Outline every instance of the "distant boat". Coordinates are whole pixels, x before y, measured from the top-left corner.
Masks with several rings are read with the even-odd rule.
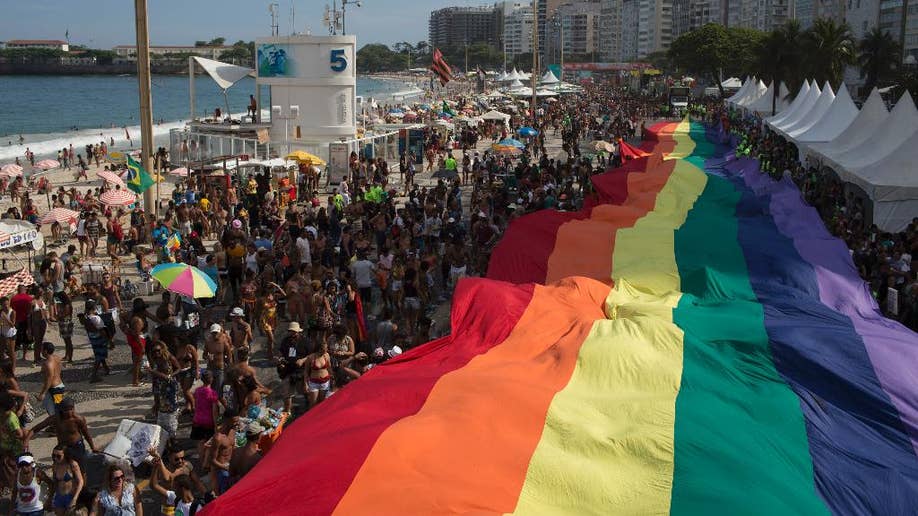
[[[119,74],[118,77],[127,77],[133,75],[131,74]]]

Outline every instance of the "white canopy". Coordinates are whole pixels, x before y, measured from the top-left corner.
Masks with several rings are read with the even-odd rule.
[[[736,103],[737,106],[745,107],[753,103],[765,94],[767,87],[760,79],[757,82],[742,99],[739,99]]]
[[[194,60],[205,70],[221,89],[225,90],[243,78],[254,73],[253,69],[225,63],[218,61],[194,56]]]
[[[480,116],[481,119],[486,120],[500,120],[506,122],[511,118],[511,115],[506,114],[495,110],[492,110]]]
[[[21,245],[30,244],[34,250],[39,250],[44,244],[43,234],[37,229],[35,225],[27,221],[15,219],[3,219],[0,223],[0,249],[6,249],[16,247]]]
[[[721,87],[725,88],[740,88],[743,84],[741,80],[735,77],[731,77],[721,82]]]
[[[918,129],[918,112],[910,94],[906,91],[902,96],[880,128],[856,146],[840,154],[826,156],[826,163],[838,173],[845,181],[851,181],[852,176],[851,171],[873,164],[889,155],[912,136]]]
[[[519,89],[524,87],[524,84],[518,79],[514,79],[513,82],[507,87],[511,90]]]
[[[561,81],[557,78],[550,69],[541,77],[541,84],[556,84]]]
[[[553,97],[558,95],[558,92],[548,89],[543,88],[541,89],[537,89],[536,94],[537,97]]]
[[[507,81],[513,81],[518,80],[520,79],[520,75],[518,71],[514,68],[511,72],[505,79]]]
[[[825,157],[835,155],[839,155],[859,145],[871,135],[878,131],[888,116],[888,112],[880,94],[875,88],[871,93],[854,120],[836,137],[826,143],[816,143],[809,148],[812,153]]]
[[[805,100],[811,87],[809,81],[805,80],[793,101],[783,111],[776,115],[765,119],[766,123],[770,125],[780,123],[785,120],[795,112]]]
[[[769,112],[771,111],[774,94],[774,82],[768,85],[768,86],[763,94],[757,99],[746,106],[748,110],[759,112]]]
[[[846,86],[842,84],[831,106],[821,119],[812,124],[808,129],[792,137],[797,143],[810,142],[827,142],[833,140],[845,130],[858,115],[858,109],[851,98]]]
[[[726,100],[727,103],[732,104],[744,96],[755,79],[753,78],[747,78],[738,91]]]
[[[510,89],[507,93],[513,96],[520,97],[531,97],[533,93],[532,88],[524,86],[523,87]]]
[[[818,86],[814,84],[809,90],[806,96],[792,113],[786,118],[780,122],[771,124],[772,127],[777,130],[784,130],[793,126],[799,121],[805,118],[807,114],[812,108],[822,93]]]
[[[493,80],[500,82],[505,81],[507,76],[507,72],[503,71]]]
[[[805,132],[821,119],[829,110],[835,99],[835,95],[830,85],[826,83],[821,94],[808,113],[794,125],[783,129],[785,136],[792,139]]]

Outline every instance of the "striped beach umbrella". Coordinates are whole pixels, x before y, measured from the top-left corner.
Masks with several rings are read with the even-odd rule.
[[[79,216],[79,212],[64,208],[55,208],[41,216],[40,222],[43,224],[51,224],[55,222],[62,224],[67,224],[74,225],[77,223]]]
[[[103,203],[109,206],[127,206],[136,203],[136,197],[133,193],[126,190],[109,190],[100,195],[100,199]]]
[[[173,169],[169,173],[169,175],[181,177],[187,177],[189,173],[188,169],[185,167],[181,167]]]
[[[217,288],[216,283],[205,273],[196,267],[182,263],[167,263],[158,265],[152,269],[151,276],[155,279],[167,290],[192,298],[209,298],[215,295]]]
[[[0,175],[10,177],[14,177],[22,175],[23,169],[21,166],[13,163],[0,167]]]
[[[42,170],[47,170],[57,168],[61,165],[58,161],[50,159],[46,159],[40,161],[35,164],[35,168],[38,168]]]
[[[124,186],[125,184],[124,180],[117,174],[113,172],[106,170],[96,172],[96,175],[104,180],[104,181],[118,185]]]

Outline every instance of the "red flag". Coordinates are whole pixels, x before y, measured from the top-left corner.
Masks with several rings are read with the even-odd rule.
[[[652,154],[632,146],[625,142],[621,138],[618,140],[620,155],[623,162],[652,155]]]
[[[444,58],[440,50],[435,47],[433,54],[432,64],[430,69],[436,74],[440,81],[441,85],[446,85],[451,79],[452,74],[451,72],[451,68]]]

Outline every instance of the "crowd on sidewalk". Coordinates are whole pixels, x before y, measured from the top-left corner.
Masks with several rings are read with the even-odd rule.
[[[740,140],[736,153],[758,158],[763,170],[776,179],[789,176],[799,188],[807,203],[816,208],[829,231],[846,243],[860,275],[868,285],[884,316],[898,321],[913,330],[918,330],[918,222],[918,216],[903,231],[896,233],[882,231],[874,224],[869,224],[868,202],[852,189],[848,188],[833,171],[814,162],[800,161],[797,147],[764,125],[761,119],[712,103],[704,108],[711,123],[724,123]],[[897,298],[890,303],[889,295],[893,295]]]
[[[320,194],[320,174],[308,163],[279,176],[269,169],[234,176],[231,181],[213,181],[194,173],[179,182],[155,221],[140,207],[122,209],[99,202],[100,195],[117,186],[59,189],[52,198],[52,207],[78,210],[73,244],[59,222],[51,229],[68,251],[47,253],[35,284],[0,302],[0,339],[2,355],[0,407],[4,412],[0,433],[0,485],[13,489],[13,502],[20,511],[52,509],[59,514],[81,504],[101,514],[117,505],[124,515],[140,509],[140,494],[130,467],[120,463],[108,469],[98,493],[86,482],[87,453],[99,450],[60,375],[74,360],[74,350],[87,346],[74,323],[82,327],[92,353],[90,381],[106,385],[112,365],[109,352],[125,345],[131,352],[131,385],[148,390],[152,404],[148,418],[162,428],[169,443],[161,457],[152,450],[152,489],[163,497],[164,510],[186,508],[223,492],[252,468],[286,420],[305,412],[379,364],[449,331],[435,316],[464,276],[485,275],[491,250],[513,218],[542,209],[577,210],[589,192],[589,177],[621,163],[617,151],[581,150],[591,140],[635,139],[645,118],[656,115],[661,99],[630,95],[618,88],[593,86],[580,95],[541,103],[534,118],[523,110],[508,120],[452,129],[427,128],[423,157],[407,151],[396,164],[352,153],[347,178]],[[128,267],[146,281],[155,263],[180,262],[195,266],[219,285],[214,298],[193,299],[164,291],[160,303],[152,306],[123,285],[119,272]],[[28,453],[29,443],[45,428],[55,429],[59,445],[51,470],[42,469]],[[17,378],[28,359],[41,366],[44,387],[37,394],[21,391]],[[6,216],[39,218],[28,189],[19,184],[14,192],[21,209]],[[103,274],[88,279],[82,272],[83,262],[111,260]],[[523,126],[536,130],[513,148],[488,146],[516,135]],[[36,505],[42,484],[52,491],[45,506]],[[32,406],[37,399],[49,416],[38,422]],[[62,343],[51,343],[45,332],[55,324]],[[472,104],[472,98],[458,98],[457,108]]]

